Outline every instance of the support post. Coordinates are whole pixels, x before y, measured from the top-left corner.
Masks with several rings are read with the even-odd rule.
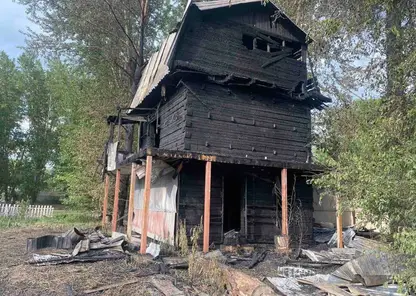
[[[114,232],[117,230],[118,210],[119,197],[120,189],[120,173],[121,175],[120,169],[117,169],[116,174],[115,188],[114,201],[113,207],[112,224],[112,231]]]
[[[281,171],[281,187],[282,207],[282,231],[281,231],[283,238],[285,240],[285,244],[288,248],[289,245],[289,241],[288,212],[288,202],[287,181],[287,170],[288,169],[284,168]]]
[[[107,215],[108,200],[109,190],[109,175],[110,174],[106,173],[105,178],[104,199],[103,202],[102,219],[102,227],[104,227],[106,223]]]
[[[128,209],[127,230],[127,237],[131,242],[132,234],[132,224],[134,208],[134,194],[135,190],[136,174],[136,164],[132,162],[130,181],[130,185],[129,200]]]
[[[344,247],[343,240],[343,234],[342,227],[343,229],[342,222],[342,213],[341,213],[339,197],[337,195],[336,200],[337,219],[337,246],[338,248],[342,248]]]
[[[210,225],[210,210],[211,188],[211,173],[212,165],[211,161],[207,161],[206,163],[205,176],[205,192],[204,211],[204,215],[203,236],[203,252],[206,253],[209,251],[209,247]]]
[[[146,159],[145,181],[144,190],[143,214],[143,216],[141,234],[141,240],[140,253],[142,254],[146,254],[147,242],[148,220],[150,200],[151,186],[152,163],[152,156],[148,155]]]

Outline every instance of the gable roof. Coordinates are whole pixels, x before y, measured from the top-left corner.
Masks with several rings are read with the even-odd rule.
[[[170,66],[176,51],[177,43],[183,32],[185,21],[192,7],[196,7],[200,11],[207,11],[222,8],[252,3],[256,3],[263,4],[264,0],[221,0],[197,1],[189,0],[185,9],[181,24],[177,33],[171,33],[157,52],[153,53],[148,63],[142,73],[138,88],[131,104],[129,108],[137,108],[151,92],[155,90],[163,79],[170,73]],[[266,5],[270,5],[281,12],[282,16],[290,22],[298,32],[306,37],[307,33],[300,28],[285,14],[273,2],[269,1]]]
[[[295,22],[288,17],[273,1],[269,1],[265,2],[264,0],[221,0],[199,1],[194,1],[190,0],[187,5],[193,4],[197,6],[199,10],[204,11],[214,9],[234,6],[242,4],[257,3],[266,5],[270,5],[277,10],[279,10],[282,16],[290,22],[295,28],[297,30],[304,35],[309,35],[305,31],[295,24]]]

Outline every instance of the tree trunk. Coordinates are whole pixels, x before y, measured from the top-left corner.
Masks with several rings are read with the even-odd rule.
[[[131,80],[131,88],[132,98],[133,100],[140,78],[141,74],[137,72],[142,70],[144,63],[144,40],[146,21],[147,21],[148,1],[146,0],[141,0],[141,4],[140,6],[142,9],[141,13],[140,36],[138,57],[135,52],[131,51],[131,58],[129,64],[125,66],[130,70],[132,79]],[[123,217],[125,212],[127,201],[129,194],[130,175],[123,175],[121,178],[121,188],[119,204],[119,217]],[[129,153],[133,153],[134,125],[127,125],[126,127],[125,150]],[[118,225],[122,225],[123,219],[118,221]]]
[[[407,104],[404,95],[404,84],[402,80],[403,78],[398,71],[398,67],[401,63],[402,47],[401,37],[402,30],[401,25],[402,17],[400,0],[394,0],[386,9],[386,41],[385,48],[387,65],[386,70],[387,81],[386,88],[386,100],[389,113],[396,111],[400,113],[405,114],[407,108]]]

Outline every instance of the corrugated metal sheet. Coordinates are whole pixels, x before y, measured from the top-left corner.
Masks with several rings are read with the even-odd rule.
[[[107,151],[108,158],[107,159],[107,171],[113,171],[117,168],[117,164],[118,146],[118,142],[114,142],[114,143],[109,142],[108,144]]]
[[[176,35],[176,33],[171,33],[168,37],[163,43],[160,49],[152,55],[148,63],[143,71],[138,88],[135,95],[130,107],[135,108],[143,101],[146,96],[150,94],[152,90],[156,88],[160,82],[169,72],[168,61],[171,54],[172,49]]]
[[[175,222],[176,212],[176,198],[178,187],[178,178],[173,179],[174,170],[166,170],[166,165],[155,162],[153,165],[149,209],[148,226],[148,236],[156,240],[165,242],[173,245],[174,241]],[[141,233],[143,214],[144,184],[144,178],[140,179],[136,179],[135,195],[134,200],[134,215],[132,223],[132,227],[134,231]]]
[[[198,9],[202,11],[207,10],[225,7],[229,7],[234,5],[250,3],[257,2],[264,2],[261,0],[216,0],[212,1],[203,1],[193,2],[198,8]]]

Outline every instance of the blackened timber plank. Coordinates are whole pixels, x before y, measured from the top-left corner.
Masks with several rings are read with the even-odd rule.
[[[217,135],[212,131],[209,135],[206,131],[205,133],[193,133],[193,137],[187,139],[188,143],[194,143],[208,148],[207,151],[212,147],[219,147],[231,149],[235,149],[242,146],[244,148],[239,148],[250,152],[258,151],[256,152],[267,152],[273,154],[275,150],[278,153],[290,153],[297,152],[308,153],[310,148],[303,145],[293,145],[293,143],[287,144],[282,143],[278,140],[271,140],[269,143],[267,138],[255,137],[255,138],[248,136],[241,135],[237,137],[233,132],[229,133],[218,133]],[[228,147],[231,143],[232,147]],[[255,141],[258,138],[260,141]]]
[[[261,141],[275,141],[289,145],[301,147],[306,147],[309,142],[309,137],[301,136],[293,132],[288,132],[276,130],[272,130],[264,128],[238,125],[233,123],[219,122],[212,122],[208,123],[201,121],[194,120],[191,128],[187,128],[187,131],[193,132],[192,137],[200,135],[202,136],[206,135],[223,136],[227,136],[235,139],[247,137],[255,138]]]
[[[231,88],[232,94],[231,99],[226,99],[229,95],[229,88],[227,87],[211,83],[206,84],[204,89],[201,89],[198,85],[193,82],[187,82],[187,85],[191,86],[196,93],[203,94],[206,96],[210,96],[209,100],[218,100],[220,103],[226,100],[231,100],[229,101],[237,100],[251,106],[251,105],[260,107],[260,109],[255,109],[257,107],[251,107],[255,110],[265,110],[273,113],[278,112],[276,113],[284,112],[281,114],[285,115],[294,113],[306,116],[310,112],[310,108],[308,106],[302,105],[298,102],[281,98],[277,96],[248,92],[237,88]]]
[[[212,134],[223,133],[237,133],[235,136],[243,135],[253,137],[258,137],[260,141],[262,138],[268,141],[273,140],[288,140],[287,144],[291,144],[293,141],[298,142],[304,145],[306,144],[311,136],[311,132],[299,132],[296,125],[292,125],[292,129],[284,129],[276,123],[276,128],[270,127],[265,127],[247,124],[241,124],[234,116],[234,121],[231,121],[231,115],[229,120],[217,120],[213,119],[211,120],[199,117],[193,117],[192,122],[192,126],[186,128],[186,131],[191,131],[199,133],[208,133]],[[220,130],[224,128],[224,131]]]
[[[256,50],[248,50],[242,43],[242,34],[256,36],[257,34],[256,29],[251,28],[234,22],[222,22],[216,22],[202,23],[198,28],[198,29],[191,32],[190,31],[183,37],[188,38],[199,39],[200,42],[208,42],[209,44],[217,42],[221,42],[226,44],[228,49],[237,50],[230,47],[233,45],[238,46],[242,51],[246,51],[249,53],[256,51]],[[263,51],[257,50],[267,56],[271,54],[269,52]],[[200,33],[204,33],[204,38],[200,38]],[[225,41],[223,37],[225,34],[228,37]],[[295,59],[293,59],[293,62],[300,62]]]
[[[191,144],[191,150],[199,153],[208,154],[217,154],[221,156],[230,158],[231,163],[243,163],[243,159],[253,162],[259,161],[259,164],[252,164],[255,165],[263,165],[262,161],[272,164],[272,162],[286,162],[304,164],[306,165],[306,158],[302,155],[298,156],[278,155],[269,154],[254,152],[248,152],[240,150],[234,149],[215,148],[208,151],[205,146],[200,146],[196,144]]]
[[[230,122],[230,118],[233,117],[241,123],[248,125],[255,125],[263,127],[272,128],[276,125],[280,125],[291,128],[296,127],[308,132],[310,129],[310,120],[306,116],[303,118],[276,113],[272,118],[269,113],[250,109],[250,105],[246,105],[247,110],[243,110],[235,108],[230,108],[224,105],[214,105],[216,102],[210,102],[212,109],[209,111],[210,115],[210,119],[216,119]],[[193,109],[192,116],[208,119],[208,114],[207,110],[203,110],[199,105],[192,103]]]
[[[306,68],[302,62],[294,60],[298,64],[291,63],[291,58],[287,57],[279,62],[266,68],[262,68],[261,65],[268,62],[272,55],[269,53],[258,50],[247,51],[247,49],[240,46],[232,46],[228,45],[226,50],[218,49],[221,42],[217,42],[217,46],[213,50],[213,42],[200,42],[198,48],[200,52],[192,51],[192,48],[183,49],[183,53],[187,58],[186,60],[197,64],[202,63],[206,65],[214,64],[221,60],[221,57],[227,56],[226,63],[223,70],[239,69],[243,74],[249,70],[241,65],[252,65],[256,68],[253,74],[262,77],[272,77],[285,79],[289,80],[293,80],[295,77],[303,81],[306,81]],[[208,58],[206,60],[202,59],[204,55]],[[214,56],[216,52],[219,56]],[[187,41],[191,43],[192,39]],[[238,64],[239,60],[242,64]],[[279,70],[281,72],[276,74]]]
[[[231,97],[223,96],[223,101],[216,101],[214,96],[206,96],[204,93],[199,96],[204,98],[204,103],[210,106],[210,113],[217,114],[224,116],[228,114],[236,116],[238,113],[241,117],[254,118],[252,117],[263,118],[268,121],[272,121],[279,120],[289,122],[295,122],[301,124],[308,125],[310,122],[310,117],[306,110],[303,114],[294,111],[296,110],[288,111],[281,110],[278,105],[272,105],[259,107],[255,106],[251,100],[248,97],[244,100],[237,100]],[[193,98],[189,103],[193,110],[207,113],[207,110],[201,107],[202,103]]]
[[[202,92],[198,94],[199,99],[194,98],[194,95],[190,96],[191,100],[189,103],[190,108],[194,111],[198,111],[207,113],[208,111],[205,106],[202,108],[203,104],[198,100],[202,98],[203,103],[209,106],[210,110],[213,114],[217,113],[221,115],[231,114],[234,115],[239,114],[243,117],[253,118],[254,116],[259,117],[263,117],[268,120],[279,120],[291,122],[295,122],[307,125],[310,123],[310,114],[305,108],[304,112],[296,112],[296,110],[283,110],[279,104],[272,104],[261,106],[255,106],[256,100],[251,100],[249,96],[243,97],[241,99],[235,96],[231,96],[223,95],[219,101],[215,95],[208,95]]]
[[[296,134],[302,137],[308,138],[311,134],[311,130],[309,128],[305,128],[303,124],[296,123],[285,121],[276,120],[273,122],[266,122],[262,120],[254,119],[243,118],[235,115],[219,115],[214,113],[210,113],[210,117],[208,120],[207,114],[199,111],[195,111],[191,122],[203,122],[207,124],[214,123],[225,123],[227,124],[231,122],[231,118],[233,118],[233,124],[245,128],[246,126],[259,128],[264,131],[269,130],[273,134],[277,131],[281,132],[285,132],[287,134]]]
[[[250,143],[250,144],[240,142],[236,140],[230,139],[227,141],[221,142],[221,139],[217,140],[215,143],[213,139],[208,141],[210,146],[206,147],[205,144],[205,140],[192,139],[189,142],[196,145],[205,147],[203,151],[214,151],[218,149],[224,150],[235,150],[240,151],[244,153],[254,154],[266,156],[286,156],[291,157],[295,156],[294,153],[296,153],[299,158],[307,157],[307,153],[306,149],[292,148],[293,147],[278,148],[275,146],[268,147],[257,143],[257,144]],[[231,143],[231,149],[228,147]],[[276,154],[273,152],[276,151]]]
[[[186,125],[182,124],[178,126],[176,126],[166,127],[160,130],[160,138],[161,140],[164,139],[166,140],[170,138],[174,138],[175,136],[184,134],[185,132],[185,126]]]

